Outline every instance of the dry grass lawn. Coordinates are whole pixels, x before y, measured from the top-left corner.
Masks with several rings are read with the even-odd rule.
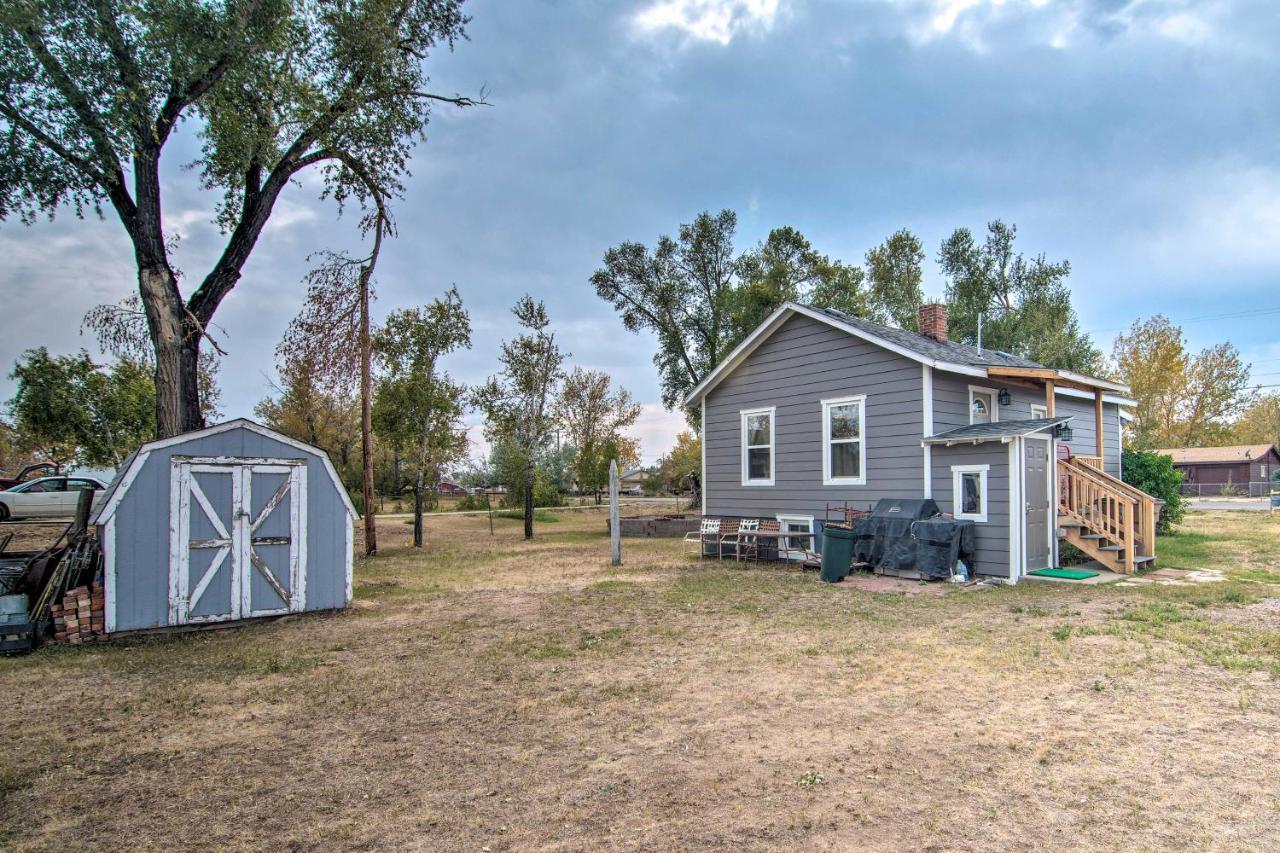
[[[674,541],[624,540],[626,566],[612,570],[599,513],[565,514],[525,544],[516,521],[502,520],[492,538],[483,519],[430,518],[425,551],[405,548],[409,526],[386,521],[383,556],[357,564],[356,605],[347,613],[300,616],[228,631],[126,640],[0,661],[0,691],[10,708],[0,760],[0,848],[14,850],[188,847],[472,850],[719,849],[1021,850],[1068,849],[1278,849],[1280,831],[1280,518],[1246,513],[1190,516],[1184,534],[1164,544],[1165,565],[1222,568],[1232,579],[1217,584],[1123,588],[1040,583],[929,595],[880,594],[818,583],[810,573],[692,561]]]

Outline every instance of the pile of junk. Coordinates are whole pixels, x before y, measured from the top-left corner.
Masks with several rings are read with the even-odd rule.
[[[843,511],[844,521],[826,524],[823,529],[821,579],[828,582],[840,582],[855,568],[907,579],[968,582],[976,550],[976,530],[974,521],[957,519],[943,514],[933,499],[880,499],[870,512]]]
[[[0,654],[14,654],[34,650],[46,641],[53,640],[59,628],[55,623],[55,613],[60,615],[65,601],[76,601],[80,590],[91,588],[100,590],[103,562],[99,542],[94,529],[88,524],[93,492],[83,491],[74,519],[65,525],[53,544],[40,550],[28,551],[9,550],[17,534],[0,532]],[[87,637],[89,622],[86,618],[86,632],[76,631],[78,640],[82,632]],[[6,521],[5,527],[22,525]]]

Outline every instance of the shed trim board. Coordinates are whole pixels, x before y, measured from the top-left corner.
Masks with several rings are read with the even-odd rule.
[[[148,457],[154,452],[189,441],[219,434],[239,428],[243,428],[263,436],[283,443],[310,455],[317,456],[322,462],[349,515],[356,519],[358,515],[327,453],[319,449],[269,429],[248,419],[240,418],[218,425],[145,444],[132,457],[125,470],[117,478],[118,486],[113,485],[108,499],[93,516],[92,523],[98,524],[105,523],[114,515],[123,497],[144,467]]]

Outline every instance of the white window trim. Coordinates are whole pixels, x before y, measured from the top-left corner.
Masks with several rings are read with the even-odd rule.
[[[822,464],[823,486],[832,486],[866,485],[867,479],[866,445],[867,441],[866,418],[866,394],[821,400],[822,438]],[[831,448],[830,411],[832,407],[851,404],[858,405],[859,437],[857,441],[859,452],[859,475],[855,477],[831,477]]]
[[[988,494],[989,464],[951,465],[953,480],[953,514],[956,519],[967,520],[983,523],[988,521]],[[962,484],[963,474],[979,474],[981,513],[965,513],[961,511],[962,501]]]
[[[1030,409],[1032,419],[1043,419],[1048,417],[1048,409],[1046,405],[1040,404],[1031,404]]]
[[[995,389],[981,386],[968,385],[968,424],[973,425],[973,405],[975,392],[990,395],[991,407],[991,415],[990,422],[994,423],[999,421],[999,411],[1000,407],[998,397],[998,393]]]
[[[794,515],[778,514],[776,517],[784,535],[786,533],[785,524],[798,522],[808,524],[807,532],[812,534],[814,530],[815,517],[811,515]],[[814,539],[810,538],[805,540],[808,544],[806,548],[796,549],[788,547],[782,547],[780,539],[779,546],[779,554],[785,554],[784,560],[805,560],[806,550],[812,550]]]
[[[770,487],[774,485],[776,465],[776,405],[745,410],[740,411],[741,484],[745,487]],[[749,416],[766,414],[770,417],[769,444],[770,460],[769,475],[767,479],[749,480],[747,432],[747,421]]]

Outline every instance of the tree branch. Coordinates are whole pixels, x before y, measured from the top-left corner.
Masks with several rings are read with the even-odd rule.
[[[90,176],[104,191],[108,191],[108,182],[93,162],[75,154],[31,121],[21,112],[5,101],[0,101],[0,114],[20,127],[38,142],[71,165]]]

